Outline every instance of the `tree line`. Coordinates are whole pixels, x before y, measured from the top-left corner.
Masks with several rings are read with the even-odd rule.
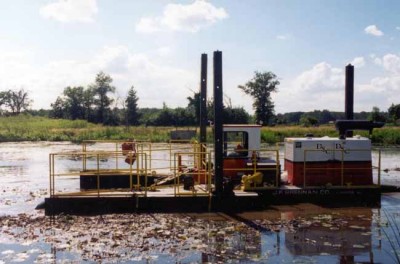
[[[154,108],[139,108],[137,93],[133,85],[129,90],[127,95],[119,105],[114,98],[115,88],[112,84],[112,78],[104,72],[101,72],[96,75],[95,82],[87,87],[68,87],[64,88],[63,94],[57,97],[56,101],[51,104],[51,110],[48,115],[53,118],[76,119],[81,119],[96,123],[100,123],[106,125],[134,125],[157,126],[194,126],[199,123],[200,93],[194,93],[193,97],[187,97],[188,105],[185,107],[169,108],[164,102],[162,109]],[[229,106],[224,108],[224,119],[231,123],[247,123],[251,120],[249,114],[242,108]],[[209,119],[212,120],[213,116],[212,107],[213,103],[208,101],[208,110]]]
[[[139,99],[133,85],[124,99],[115,98],[115,88],[112,84],[112,76],[100,71],[96,76],[94,82],[86,87],[80,86],[67,86],[52,105],[50,110],[28,110],[32,102],[27,92],[22,89],[15,91],[0,91],[0,115],[15,115],[24,111],[36,115],[75,120],[79,119],[106,125],[133,125],[156,126],[195,126],[199,124],[200,102],[200,92],[194,92],[192,96],[187,97],[188,103],[186,107],[169,108],[164,102],[162,108],[138,108]],[[344,112],[334,112],[327,110],[315,110],[311,112],[293,112],[281,114],[274,114],[274,104],[271,98],[271,93],[278,91],[277,87],[280,83],[276,75],[271,72],[255,72],[254,77],[244,85],[239,85],[238,88],[253,98],[254,115],[252,116],[243,107],[234,107],[230,101],[224,104],[223,111],[223,117],[224,123],[239,124],[256,123],[264,125],[293,125],[314,126],[322,124],[326,124],[345,117]],[[367,119],[375,121],[381,121],[400,125],[400,104],[392,104],[387,111],[382,111],[377,107],[373,107],[372,112],[362,112],[354,114],[355,119]],[[213,101],[209,100],[207,104],[207,116],[211,123],[214,118],[214,112]]]

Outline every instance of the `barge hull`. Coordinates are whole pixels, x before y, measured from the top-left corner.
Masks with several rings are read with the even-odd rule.
[[[257,193],[241,193],[236,195],[226,196],[182,196],[178,197],[164,196],[150,196],[145,197],[132,195],[123,197],[76,197],[70,196],[45,198],[45,215],[67,214],[76,215],[91,215],[121,213],[137,213],[144,212],[148,213],[159,212],[163,212],[167,213],[174,212],[231,212],[254,211],[267,209],[271,206],[276,205],[290,205],[302,203],[311,203],[329,207],[357,206],[380,207],[381,195],[381,190],[377,188],[343,189],[331,189],[312,188],[308,189],[283,189],[267,190]]]

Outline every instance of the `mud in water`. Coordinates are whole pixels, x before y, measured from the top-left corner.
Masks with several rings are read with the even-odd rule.
[[[398,229],[400,225],[400,194],[388,194],[382,195],[382,208],[323,208],[310,204],[302,204],[291,206],[275,206],[263,212],[250,212],[230,215],[221,213],[187,214],[138,214],[104,215],[90,217],[62,215],[54,217],[45,217],[42,211],[34,211],[35,206],[48,196],[48,154],[54,152],[80,150],[80,146],[68,143],[27,143],[0,143],[0,263],[124,263],[251,263],[255,262],[268,263],[357,263],[364,262],[397,263],[400,252],[399,234]],[[400,172],[400,156],[397,151],[387,150],[382,153],[382,182],[388,184],[398,184]],[[66,179],[64,184],[68,186],[76,184],[74,179]],[[80,161],[68,160],[61,165],[67,167],[72,163]]]

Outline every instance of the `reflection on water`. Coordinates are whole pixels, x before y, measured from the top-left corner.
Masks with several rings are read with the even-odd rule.
[[[68,143],[40,143],[0,143],[0,263],[17,262],[33,263],[62,262],[111,262],[156,263],[247,262],[288,263],[370,263],[374,262],[387,263],[398,263],[395,252],[400,253],[399,232],[395,233],[400,224],[399,205],[400,198],[399,194],[383,195],[381,209],[358,208],[340,209],[329,209],[307,204],[301,204],[293,206],[277,206],[265,211],[231,215],[221,214],[141,214],[109,215],[90,217],[79,217],[63,215],[52,219],[43,216],[43,213],[34,211],[34,207],[48,195],[48,153],[66,151],[80,151],[80,146]],[[382,154],[382,183],[399,185],[399,155],[397,151],[385,150]],[[71,159],[62,162],[63,169],[82,161]],[[74,179],[65,179],[63,185],[79,185]],[[113,162],[112,158],[102,160],[103,167],[109,162]]]

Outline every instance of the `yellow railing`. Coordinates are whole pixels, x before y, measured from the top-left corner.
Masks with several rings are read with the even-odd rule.
[[[364,152],[369,153],[372,151],[365,149],[306,149],[304,152],[303,177],[303,187],[320,187],[322,186],[307,185],[307,179],[311,176],[306,172],[313,171],[340,171],[340,184],[329,183],[324,187],[337,188],[375,188],[380,187],[381,183],[381,149],[378,150],[378,165],[377,184],[373,184],[373,168],[372,159],[364,162],[371,162],[371,165],[367,167],[366,166],[358,167],[349,167],[345,160],[345,156],[346,152]],[[332,159],[330,163],[324,163],[327,164],[338,164],[334,162],[337,162],[341,165],[338,167],[310,167],[311,161],[307,161],[307,154],[314,152],[320,152],[322,151],[327,153],[331,152],[333,154],[336,152],[340,152],[340,159]],[[372,184],[353,184],[350,182],[345,182],[345,171],[362,171],[364,170],[367,171],[366,176],[370,171]],[[362,177],[366,175],[361,175],[358,177]],[[328,161],[321,161],[324,162],[330,162]]]
[[[147,192],[151,189],[162,188],[154,184],[149,184],[148,177],[156,175],[176,175],[180,173],[177,169],[176,165],[178,154],[182,156],[191,153],[188,157],[191,157],[190,165],[194,168],[200,168],[201,163],[207,163],[211,164],[211,157],[210,153],[195,153],[200,148],[198,144],[179,144],[175,143],[159,144],[152,144],[148,142],[134,142],[136,143],[134,152],[125,153],[120,150],[121,144],[128,141],[85,141],[82,146],[82,152],[73,152],[53,153],[49,155],[49,173],[50,197],[63,196],[104,196],[111,195],[115,196],[138,195],[142,195],[147,196]],[[106,177],[122,176],[121,175],[129,176],[129,187],[125,188],[111,189],[102,189],[102,180]],[[65,178],[74,181],[83,179],[89,177],[95,178],[94,182],[88,190],[81,190],[79,187],[66,184]],[[136,160],[134,163],[126,164],[124,160],[135,152]],[[208,177],[211,178],[211,167],[207,172]],[[98,151],[104,147],[108,150],[106,151]],[[211,185],[210,178],[206,182]],[[208,157],[206,162],[202,157]],[[210,185],[205,189],[210,190]],[[95,146],[94,143],[101,143]],[[195,195],[200,195],[200,191]],[[187,163],[188,159],[183,161]]]
[[[126,164],[127,155],[119,151],[92,151],[90,152],[75,152],[53,153],[49,155],[49,171],[50,193],[50,197],[59,196],[89,196],[94,195],[98,196],[103,195],[115,195],[118,193],[123,196],[125,192],[129,192],[133,189],[137,189],[140,182],[140,176],[149,174],[149,169],[147,165],[147,153],[136,153],[136,160],[139,162]],[[129,186],[125,188],[101,190],[101,179],[104,177],[120,176],[125,174],[129,179]],[[81,190],[75,186],[71,186],[64,180],[80,180],[86,177],[96,177],[96,188],[91,188],[91,190]],[[110,167],[108,160],[114,158],[120,162],[125,164],[118,164],[114,167]],[[62,190],[56,191],[56,178],[58,182],[62,186]],[[78,165],[80,159],[84,163],[83,168]],[[136,186],[133,182],[133,177],[136,177]],[[57,164],[58,160],[64,161]]]
[[[212,170],[211,166],[206,166],[207,163],[211,165],[211,153],[203,152],[197,151],[199,152],[179,152],[174,154],[174,196],[191,195],[196,196],[201,195],[205,195],[210,196],[212,191],[212,184],[211,180]],[[189,177],[193,183],[193,187],[188,190],[182,190],[182,185],[181,176]],[[204,158],[204,167],[199,166],[202,158]]]

